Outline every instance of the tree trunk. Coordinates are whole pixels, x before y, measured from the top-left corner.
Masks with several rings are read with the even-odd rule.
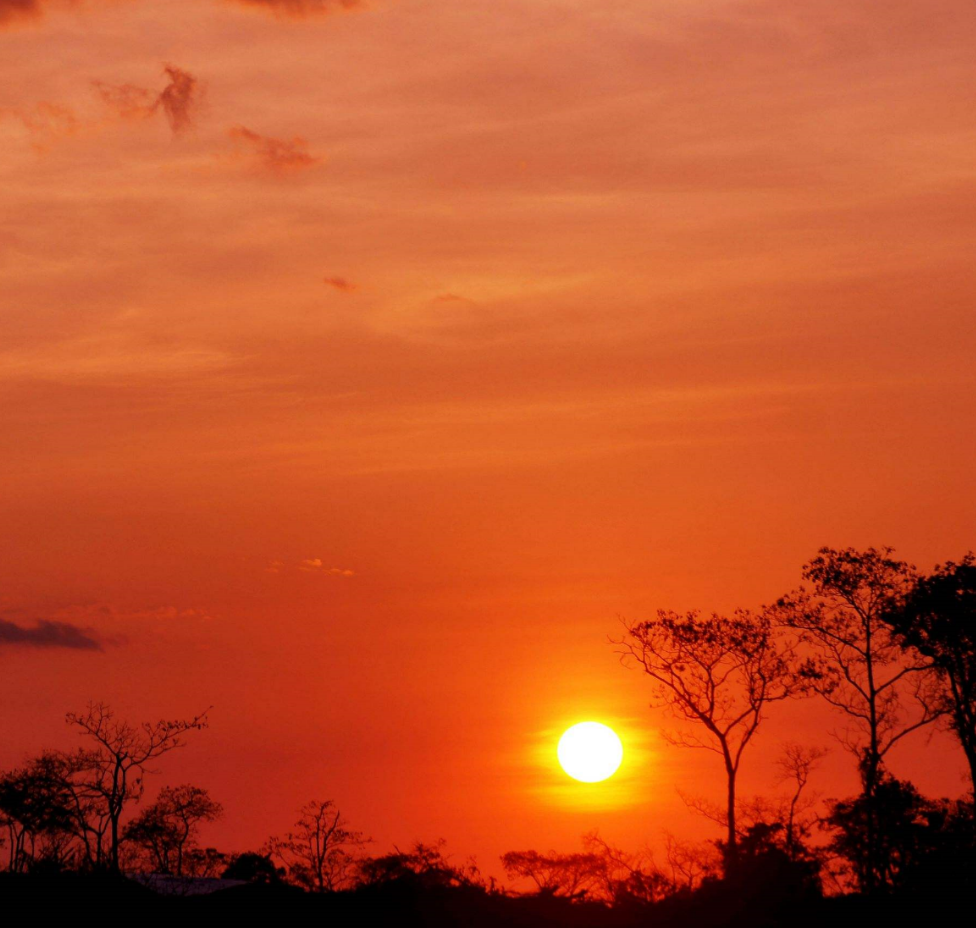
[[[728,877],[735,868],[738,860],[738,853],[736,819],[736,770],[727,762],[727,832],[725,862],[725,876]]]

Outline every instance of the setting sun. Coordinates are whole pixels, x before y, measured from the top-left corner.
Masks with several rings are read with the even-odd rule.
[[[561,736],[557,749],[557,756],[564,771],[571,777],[581,782],[592,783],[602,781],[613,775],[620,766],[623,756],[623,747],[620,739],[612,729],[601,723],[589,721],[573,725]]]

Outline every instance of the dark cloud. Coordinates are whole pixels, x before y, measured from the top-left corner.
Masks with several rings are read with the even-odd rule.
[[[357,285],[346,278],[338,276],[324,278],[324,283],[342,292],[351,292],[357,289]]]
[[[42,13],[42,0],[0,0],[0,25],[20,19],[36,18]]]
[[[81,5],[85,0],[0,0],[0,29],[9,24],[39,19],[47,10],[59,7],[71,7]]]
[[[235,126],[228,131],[230,137],[238,146],[252,155],[259,167],[277,174],[285,174],[309,168],[321,163],[321,159],[309,153],[307,141],[301,137],[285,140],[263,136],[243,126]]]
[[[366,5],[362,0],[231,0],[241,5],[257,9],[262,9],[277,16],[298,18],[344,11],[352,11]]]
[[[187,72],[171,65],[165,65],[164,70],[170,81],[157,98],[155,106],[163,109],[172,129],[176,134],[192,126],[193,113],[198,101],[199,84],[196,78]]]
[[[136,85],[128,84],[116,85],[98,81],[93,82],[93,87],[100,98],[122,118],[131,119],[146,118],[161,110],[167,119],[174,134],[179,134],[192,126],[195,112],[198,106],[200,97],[200,83],[191,73],[172,65],[164,65],[163,72],[169,80],[168,84],[158,93]]]
[[[40,648],[55,648],[81,650],[102,650],[101,643],[88,631],[66,622],[38,620],[33,627],[25,627],[0,618],[0,645],[21,646]]]

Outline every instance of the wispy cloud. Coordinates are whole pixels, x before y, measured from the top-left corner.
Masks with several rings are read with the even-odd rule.
[[[0,646],[18,646],[38,648],[81,650],[102,650],[102,645],[91,631],[66,622],[38,619],[32,627],[26,627],[0,618]]]
[[[164,114],[174,134],[179,134],[192,127],[200,101],[201,87],[199,80],[187,71],[170,64],[165,64],[162,71],[169,81],[159,93],[134,84],[113,84],[95,80],[92,85],[98,95],[116,114],[125,119],[145,119],[160,111]]]
[[[361,0],[231,0],[236,3],[243,6],[266,11],[280,17],[301,18],[338,12],[349,12],[363,8],[366,4]]]
[[[47,151],[57,139],[77,134],[81,130],[83,122],[73,108],[49,102],[40,102],[29,108],[23,108],[0,110],[0,119],[7,118],[20,123],[26,131],[32,146],[37,152]]]
[[[319,558],[303,559],[299,565],[299,569],[306,572],[320,573],[324,575],[350,577],[354,575],[354,571],[347,568],[329,567]]]
[[[295,136],[290,141],[262,135],[239,124],[229,130],[228,134],[241,151],[248,155],[259,168],[280,175],[292,173],[313,167],[321,163],[322,159],[309,153],[307,139]]]
[[[324,283],[337,290],[344,292],[351,292],[359,288],[355,283],[344,277],[338,276],[334,276],[324,278]]]
[[[272,560],[265,569],[268,573],[280,573],[294,569],[302,572],[337,577],[351,577],[356,574],[352,569],[329,566],[320,558],[307,558],[299,561],[296,565],[291,565],[280,559]]]

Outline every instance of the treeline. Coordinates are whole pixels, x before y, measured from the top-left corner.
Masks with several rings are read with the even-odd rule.
[[[692,845],[666,835],[662,853],[624,851],[591,832],[577,852],[512,851],[501,858],[505,873],[525,893],[517,894],[482,876],[474,861],[454,863],[441,844],[421,844],[377,856],[331,800],[312,801],[300,809],[291,830],[246,853],[226,854],[202,843],[201,829],[224,812],[204,788],[188,784],[164,787],[144,805],[145,779],[152,764],[208,724],[206,712],[192,719],[131,725],[101,703],[66,718],[84,740],[75,751],[49,751],[0,776],[0,846],[6,870],[16,874],[85,873],[157,874],[179,879],[211,877],[316,894],[368,894],[384,887],[411,887],[413,892],[458,893],[472,905],[519,895],[573,907],[633,914],[653,905],[662,914],[679,906],[727,908],[731,899],[788,907],[838,894],[874,898],[966,893],[976,867],[976,827],[972,790],[957,798],[928,798],[890,768],[893,747],[941,726],[953,733],[976,781],[976,561],[972,554],[922,575],[887,549],[824,549],[803,568],[804,585],[762,609],[725,616],[660,611],[652,620],[629,624],[616,645],[625,663],[648,675],[655,703],[673,716],[679,727],[666,735],[673,744],[714,752],[724,787],[719,805],[688,796],[687,803],[722,827],[721,839]],[[858,773],[858,794],[822,801],[810,786],[825,749],[820,745],[787,744],[776,766],[776,795],[740,797],[738,781],[756,735],[775,704],[815,697],[830,703],[843,723],[836,735]]]

